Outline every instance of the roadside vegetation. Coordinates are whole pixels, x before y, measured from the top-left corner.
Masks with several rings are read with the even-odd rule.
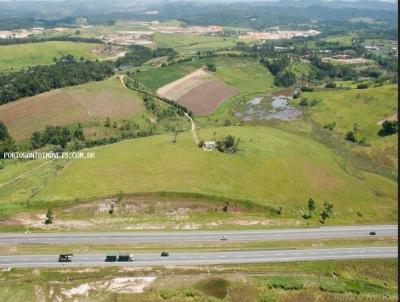
[[[71,269],[13,269],[0,273],[0,293],[5,301],[25,301],[40,298],[72,300],[83,299],[95,299],[99,301],[161,301],[226,301],[230,302],[241,301],[258,302],[299,301],[299,299],[306,301],[340,301],[344,299],[351,301],[397,301],[397,260],[342,260],[340,261],[327,261],[229,266],[207,266],[194,268],[166,268],[144,269],[136,268],[132,270],[115,267],[111,268]]]

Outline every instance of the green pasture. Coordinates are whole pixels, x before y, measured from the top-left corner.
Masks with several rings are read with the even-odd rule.
[[[99,44],[87,43],[64,42],[58,41],[50,41],[46,42],[25,44],[7,45],[0,46],[0,71],[5,71],[13,69],[18,69],[30,66],[50,64],[52,63],[54,57],[61,57],[62,55],[71,54],[77,57],[83,57],[93,59],[97,57],[91,50],[95,48]]]

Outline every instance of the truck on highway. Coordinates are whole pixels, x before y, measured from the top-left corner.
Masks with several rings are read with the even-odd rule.
[[[133,261],[134,259],[133,255],[128,253],[119,253],[121,254],[115,253],[110,253],[112,254],[107,254],[105,260],[107,262],[126,262]]]
[[[133,261],[134,258],[132,254],[126,253],[122,253],[118,255],[118,261],[121,262],[126,262]]]
[[[59,257],[58,261],[61,262],[71,262],[72,260],[73,254],[60,254]]]

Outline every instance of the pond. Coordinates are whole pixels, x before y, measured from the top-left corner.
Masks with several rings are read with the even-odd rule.
[[[290,104],[291,97],[283,95],[268,95],[264,97],[256,97],[246,102],[241,111],[236,111],[235,116],[243,120],[243,121],[250,122],[254,120],[278,120],[289,121],[295,119],[301,115],[301,111],[296,108]]]

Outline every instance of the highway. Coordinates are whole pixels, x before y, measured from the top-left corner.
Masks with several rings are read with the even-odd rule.
[[[397,258],[398,247],[359,247],[355,248],[340,248],[318,249],[283,250],[263,251],[210,252],[192,253],[170,253],[170,257],[161,257],[160,254],[135,254],[133,262],[105,262],[105,254],[74,255],[72,263],[58,263],[58,255],[31,255],[9,256],[0,256],[0,267],[36,267],[101,266],[118,265],[127,266],[148,266],[191,265],[235,264],[236,263],[254,263],[277,262],[327,260],[346,259],[390,258]]]
[[[397,225],[366,225],[364,226],[351,226],[308,228],[287,229],[236,231],[191,231],[169,232],[113,232],[89,233],[0,233],[0,244],[94,244],[131,243],[174,243],[197,242],[212,242],[219,241],[223,234],[230,241],[246,241],[297,240],[316,239],[339,238],[349,238],[368,237],[371,231],[377,232],[375,237],[388,236],[398,236],[398,232]]]

